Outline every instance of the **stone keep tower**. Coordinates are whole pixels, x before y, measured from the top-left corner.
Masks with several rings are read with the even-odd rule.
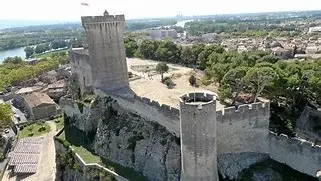
[[[82,24],[85,30],[88,45],[92,78],[93,86],[94,88],[103,90],[104,91],[112,91],[124,88],[128,88],[129,85],[128,80],[128,73],[126,61],[125,47],[124,45],[123,34],[124,24],[125,20],[124,15],[110,15],[106,10],[103,16],[88,16],[82,17]]]
[[[181,149],[182,170],[181,175],[181,181],[218,181],[217,162],[217,145],[216,122],[216,101],[215,94],[210,92],[209,93],[198,92],[186,94],[180,97],[180,127]]]

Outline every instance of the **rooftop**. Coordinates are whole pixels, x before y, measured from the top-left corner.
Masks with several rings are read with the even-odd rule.
[[[31,108],[37,107],[38,106],[42,104],[55,104],[55,103],[47,94],[38,92],[34,92],[30,94],[25,96],[24,98],[27,103],[30,107]]]
[[[42,88],[38,86],[34,86],[32,87],[27,87],[19,89],[16,93],[17,94],[22,94],[31,93],[37,91],[41,89]]]
[[[41,138],[27,138],[19,140],[14,150],[9,156],[10,157],[9,164],[10,166],[14,166],[14,172],[19,174],[20,173],[36,173],[39,160],[40,153],[41,147],[43,140],[42,136]]]

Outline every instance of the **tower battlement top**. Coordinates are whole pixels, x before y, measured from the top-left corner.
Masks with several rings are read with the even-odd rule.
[[[193,105],[197,106],[198,105],[203,105],[213,103],[216,99],[215,93],[211,92],[193,92],[191,93],[185,94],[180,97],[180,102],[184,104]]]
[[[123,15],[110,15],[105,9],[105,13],[104,11],[103,16],[85,16],[81,17],[83,27],[86,24],[100,23],[117,22],[121,21],[125,21],[125,16]]]

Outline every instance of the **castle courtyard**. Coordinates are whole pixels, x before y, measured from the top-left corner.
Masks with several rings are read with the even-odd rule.
[[[152,100],[158,101],[160,104],[164,104],[169,105],[176,108],[179,108],[179,97],[184,94],[191,92],[203,91],[209,88],[201,86],[199,87],[194,87],[190,85],[188,80],[191,74],[195,71],[191,68],[185,67],[175,64],[168,64],[169,68],[169,72],[164,74],[164,78],[165,76],[172,77],[173,82],[176,84],[174,88],[168,88],[165,84],[161,83],[161,78],[160,74],[156,74],[154,70],[158,62],[150,60],[144,60],[136,58],[127,58],[128,71],[141,77],[142,78],[134,80],[129,83],[131,88],[137,95],[142,97],[146,97]],[[221,110],[224,106],[217,101],[216,104],[217,110]],[[211,92],[212,91],[216,92],[216,87],[210,87]],[[152,78],[148,77],[148,73],[152,75]]]

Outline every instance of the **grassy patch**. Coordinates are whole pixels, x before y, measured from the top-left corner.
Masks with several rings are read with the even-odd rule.
[[[45,134],[49,132],[50,132],[50,126],[46,123],[39,122],[27,126],[21,127],[19,133],[19,138],[32,137],[37,137]]]

